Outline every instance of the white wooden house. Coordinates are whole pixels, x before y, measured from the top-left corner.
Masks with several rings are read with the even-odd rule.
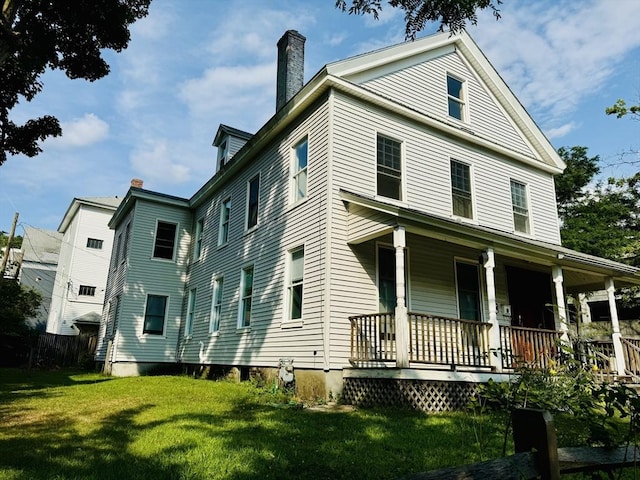
[[[112,259],[97,358],[115,375],[139,374],[159,365],[199,365],[276,368],[281,359],[292,359],[297,383],[318,382],[326,392],[342,392],[351,401],[366,401],[394,381],[407,396],[421,396],[424,384],[435,385],[425,407],[430,408],[444,396],[463,398],[473,382],[505,378],[519,358],[540,365],[557,353],[556,340],[567,336],[566,294],[640,284],[638,269],[561,247],[553,178],[565,168],[560,157],[468,34],[441,33],[327,65],[304,85],[302,79],[304,37],[291,30],[279,42],[277,113],[254,135],[221,125],[214,142],[219,149],[217,173],[190,198],[179,198],[132,187],[110,222],[118,241]],[[625,370],[622,340],[614,325],[613,343],[619,372]]]
[[[114,233],[108,226],[109,221],[122,199],[115,197],[86,197],[73,199],[63,217],[58,229],[62,237],[46,328],[46,332],[61,335],[77,335],[83,331],[95,335],[101,318]]]

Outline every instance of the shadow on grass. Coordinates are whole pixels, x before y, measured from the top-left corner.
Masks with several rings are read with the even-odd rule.
[[[148,401],[131,406],[110,407],[108,401],[94,406],[103,413],[91,419],[90,429],[71,409],[63,414],[36,408],[23,418],[0,417],[0,478],[25,479],[191,479],[195,480],[216,479],[246,480],[271,479],[389,479],[451,465],[480,461],[484,448],[488,457],[499,456],[502,435],[488,419],[481,419],[473,429],[464,416],[430,416],[407,410],[357,410],[353,412],[325,412],[269,406],[246,389],[219,408],[226,390],[208,386],[203,390],[197,390],[205,382],[193,381],[184,391],[197,396],[199,401],[177,410],[169,408],[171,402],[149,396]],[[478,434],[482,435],[481,443],[475,442]],[[17,396],[31,394],[22,390]],[[167,388],[174,386],[167,380]]]

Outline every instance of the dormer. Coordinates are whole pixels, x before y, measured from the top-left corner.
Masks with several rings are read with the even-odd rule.
[[[219,127],[213,142],[213,146],[218,148],[217,161],[217,167],[216,171],[220,171],[244,145],[254,135],[222,124]]]

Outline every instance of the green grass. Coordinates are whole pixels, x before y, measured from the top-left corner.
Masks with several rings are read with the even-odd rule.
[[[67,372],[29,372],[0,368],[0,479],[234,479],[386,479],[458,464],[472,463],[501,456],[503,423],[496,417],[476,418],[464,413],[431,415],[407,410],[360,409],[348,412],[317,411],[274,404],[272,396],[248,383],[217,382],[177,376],[110,378],[95,374]]]

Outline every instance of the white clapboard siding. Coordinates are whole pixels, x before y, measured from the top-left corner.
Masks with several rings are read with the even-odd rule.
[[[364,83],[367,88],[423,113],[434,116],[456,125],[463,126],[477,135],[526,155],[533,156],[529,144],[525,142],[496,100],[486,89],[462,59],[458,50],[413,66],[389,73]],[[448,73],[464,81],[466,89],[466,110],[469,120],[465,122],[454,121],[448,117],[447,87],[446,79]]]
[[[450,162],[452,158],[469,164],[471,168],[475,223],[510,233],[514,231],[510,189],[510,180],[514,179],[526,184],[529,192],[532,229],[531,237],[553,243],[560,243],[553,179],[552,175],[517,161],[466,145],[451,138],[446,138],[432,130],[397,117],[393,117],[378,109],[366,106],[356,99],[336,94],[334,154],[337,187],[369,196],[376,194],[376,133],[390,136],[404,143],[404,169],[406,188],[405,202],[408,207],[431,214],[446,216],[452,216],[450,172]]]
[[[228,183],[211,195],[196,212],[194,219],[204,218],[204,246],[200,259],[192,263],[186,291],[196,288],[195,320],[192,338],[180,340],[179,352],[181,362],[247,365],[277,366],[279,358],[292,357],[297,367],[321,367],[322,350],[324,250],[326,215],[324,193],[326,186],[327,138],[327,106],[325,102],[289,130],[241,171]],[[301,245],[305,246],[303,323],[289,329],[285,322],[285,264],[290,250]],[[309,138],[307,200],[291,206],[289,195],[291,148],[305,136]],[[241,271],[243,266],[254,264],[254,277],[251,324],[250,329],[242,330],[237,328]],[[249,232],[245,231],[248,180],[260,174],[260,191],[258,227]],[[220,331],[215,335],[208,335],[213,288],[213,279],[221,275],[224,280]],[[221,203],[231,197],[231,211],[228,243],[218,247]]]

